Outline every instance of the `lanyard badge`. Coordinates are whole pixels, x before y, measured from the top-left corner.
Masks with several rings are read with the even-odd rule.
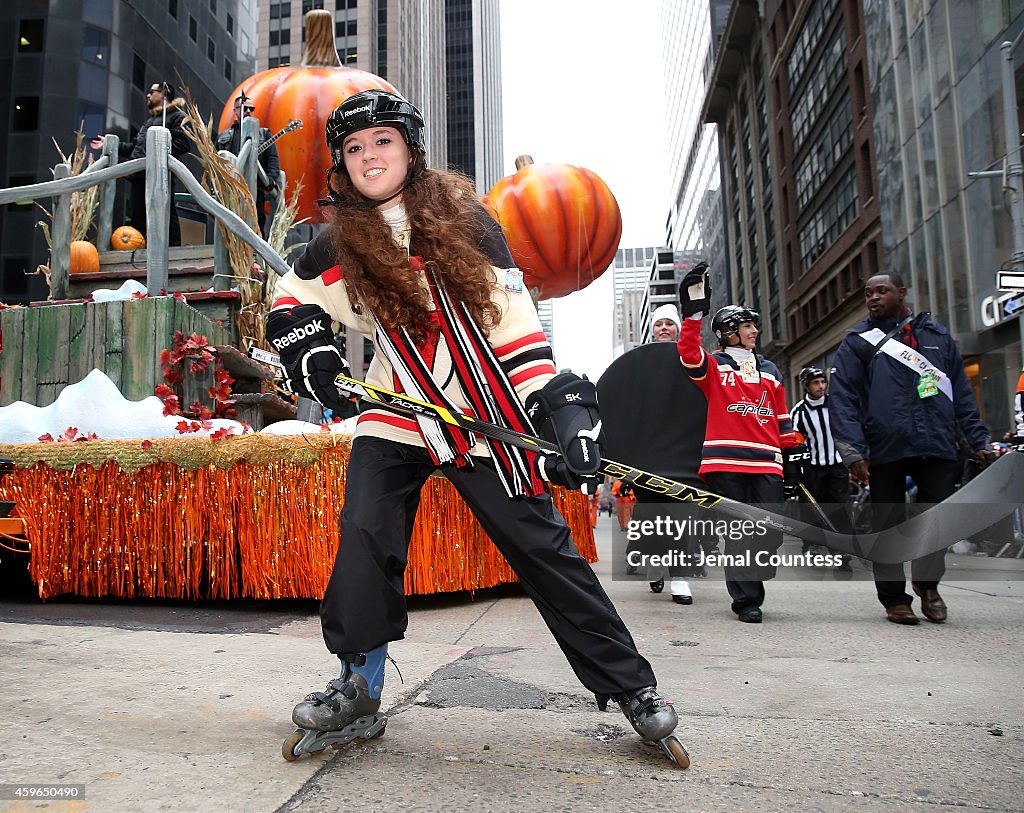
[[[939,389],[937,385],[937,381],[934,374],[926,372],[921,375],[917,386],[917,390],[919,398],[923,399],[931,397],[939,393]]]

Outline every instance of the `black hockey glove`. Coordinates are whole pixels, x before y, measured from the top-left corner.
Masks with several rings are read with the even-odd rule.
[[[683,318],[700,314],[704,316],[710,313],[711,289],[707,262],[701,262],[688,272],[680,283],[679,290],[680,313]]]
[[[329,316],[317,305],[306,304],[272,312],[267,319],[265,335],[279,353],[286,372],[285,383],[291,391],[301,396],[311,398],[340,418],[349,417],[355,413],[354,404],[341,393],[334,384],[335,377],[340,373],[348,374],[350,367],[335,344]]]
[[[803,472],[803,466],[809,461],[810,455],[807,445],[802,444],[782,449],[783,461],[783,490],[786,497],[795,496],[798,492]]]
[[[1011,451],[1024,452],[1024,434],[1018,434],[1008,437],[1008,444]]]
[[[542,437],[557,444],[563,455],[561,459],[538,456],[538,472],[543,479],[567,488],[590,490],[589,486],[596,487],[600,479],[597,474],[601,464],[601,454],[599,438],[601,428],[596,388],[593,382],[572,373],[561,373],[550,380],[543,389],[528,396],[526,403],[527,412],[534,426]]]

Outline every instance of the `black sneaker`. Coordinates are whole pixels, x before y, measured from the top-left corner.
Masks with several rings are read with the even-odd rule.
[[[762,623],[762,612],[760,608],[755,606],[742,609],[738,614],[738,618],[741,622],[750,623]]]

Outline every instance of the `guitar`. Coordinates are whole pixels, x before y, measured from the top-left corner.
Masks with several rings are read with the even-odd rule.
[[[258,156],[268,149],[268,148],[284,135],[303,128],[303,124],[302,120],[296,119],[290,121],[282,130],[266,140],[256,148],[256,155]]]

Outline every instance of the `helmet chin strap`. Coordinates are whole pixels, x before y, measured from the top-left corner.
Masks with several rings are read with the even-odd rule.
[[[405,181],[401,188],[390,196],[382,200],[371,199],[364,196],[362,201],[354,202],[344,202],[337,196],[330,184],[331,177],[338,171],[338,166],[332,166],[327,175],[328,198],[317,200],[318,206],[335,206],[339,208],[354,209],[370,209],[379,207],[399,196],[422,174],[424,170],[415,173],[409,172]]]

